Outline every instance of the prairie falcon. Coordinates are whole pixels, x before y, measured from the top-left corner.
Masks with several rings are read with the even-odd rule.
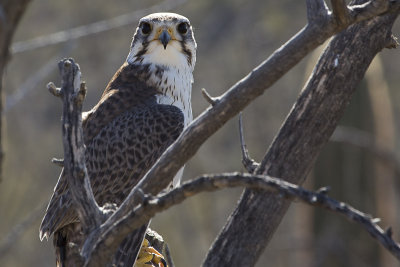
[[[83,114],[84,141],[87,148],[85,155],[87,169],[95,198],[100,206],[110,203],[121,204],[130,191],[156,161],[166,148],[173,143],[183,130],[192,121],[191,92],[193,78],[192,74],[196,59],[196,45],[192,28],[188,19],[180,15],[172,13],[155,13],[142,18],[136,30],[126,61],[115,74],[106,88],[99,102],[89,111]],[[64,228],[78,221],[78,217],[73,205],[66,178],[62,171],[40,227],[40,239],[49,238],[53,233],[55,239],[65,238]],[[175,178],[181,179],[182,169]]]

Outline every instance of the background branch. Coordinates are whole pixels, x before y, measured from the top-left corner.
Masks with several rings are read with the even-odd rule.
[[[16,29],[22,16],[24,13],[26,8],[30,2],[30,0],[18,0],[12,1],[4,0],[0,0],[0,183],[2,179],[2,166],[3,158],[2,139],[3,139],[2,135],[3,129],[2,130],[3,107],[4,100],[3,99],[3,75],[7,64],[10,58],[9,48]]]
[[[355,90],[356,86],[362,78],[368,66],[376,54],[385,47],[391,39],[391,28],[398,14],[392,13],[377,17],[370,21],[354,25],[336,36],[330,43],[322,55],[309,80],[258,168],[257,174],[266,174],[284,179],[297,184],[301,184],[312,166],[320,150],[328,141],[350,100]],[[205,261],[203,266],[253,266],[262,252],[269,242],[289,206],[290,201],[280,201],[279,197],[263,192],[259,192],[252,190],[245,190],[240,202],[236,209],[213,245]],[[253,231],[261,225],[263,229],[259,231]],[[259,244],[254,248],[254,243]]]
[[[73,28],[42,36],[36,37],[30,40],[22,41],[14,43],[11,47],[11,50],[13,54],[19,53],[61,43],[99,33],[114,29],[120,27],[135,23],[142,17],[150,13],[160,10],[168,11],[186,2],[188,0],[165,0],[150,7],[114,17],[114,18],[103,20]]]

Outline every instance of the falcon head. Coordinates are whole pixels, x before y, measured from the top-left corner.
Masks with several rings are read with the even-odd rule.
[[[173,13],[155,13],[144,17],[140,20],[132,41],[130,52],[127,58],[127,62],[131,64],[155,64],[170,67],[188,67],[193,71],[196,59],[196,43],[194,38],[193,31],[189,21],[186,17]]]

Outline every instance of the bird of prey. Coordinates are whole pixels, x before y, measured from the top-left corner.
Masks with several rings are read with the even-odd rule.
[[[192,121],[191,92],[197,47],[189,20],[185,17],[174,13],[154,13],[140,19],[126,61],[115,74],[107,86],[99,102],[89,111],[83,114],[83,130],[86,149],[85,156],[87,169],[95,199],[100,206],[110,203],[121,204],[135,184],[139,181],[160,156],[177,138],[186,126]],[[65,175],[62,171],[40,227],[40,239],[47,238],[54,234],[55,245],[59,250],[68,240],[67,227],[78,222],[78,215],[74,208]],[[179,180],[182,173],[181,169],[173,181]]]

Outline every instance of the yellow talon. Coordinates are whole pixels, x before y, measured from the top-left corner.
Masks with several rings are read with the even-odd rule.
[[[155,248],[151,247],[149,241],[146,239],[144,239],[137,259],[135,265],[135,267],[151,267],[149,266],[158,267],[168,267],[166,262],[162,254],[155,249]]]

